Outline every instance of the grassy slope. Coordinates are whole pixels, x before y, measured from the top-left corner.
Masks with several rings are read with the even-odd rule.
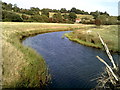
[[[116,26],[114,25],[110,26],[103,26],[99,27],[93,26],[90,27],[85,29],[85,28],[78,30],[74,30],[76,31],[66,34],[66,35],[70,40],[80,43],[84,45],[90,46],[98,48],[103,48],[101,43],[98,37],[97,32],[100,34],[104,41],[108,46],[111,51],[116,51],[114,52],[118,51],[118,28],[116,24]]]
[[[22,38],[28,37],[32,35],[35,35],[41,33],[51,32],[58,31],[62,31],[76,29],[83,27],[82,25],[62,24],[56,24],[48,23],[50,24],[44,23],[20,23],[14,22],[16,23],[10,22],[3,22],[1,23],[3,27],[3,51],[2,49],[3,55],[3,87],[11,88],[18,87],[40,87],[44,86],[49,79],[50,78],[48,73],[46,64],[42,56],[37,54],[33,49],[26,47],[21,44],[21,41],[24,39]]]
[[[76,14],[78,16],[76,17],[80,19],[83,18],[93,19],[93,16],[92,15],[88,15]],[[51,17],[55,14],[57,14],[53,12],[49,12],[50,17]],[[61,13],[62,15],[65,14],[69,15],[69,13]]]

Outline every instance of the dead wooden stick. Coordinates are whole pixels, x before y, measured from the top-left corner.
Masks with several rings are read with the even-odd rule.
[[[98,34],[100,33],[97,33],[100,39],[100,40],[102,43],[105,49],[108,56],[110,60],[113,65],[113,68],[116,69],[117,69],[117,68],[114,61],[112,56],[110,52],[109,51],[108,47],[107,46],[104,42],[100,35]]]
[[[104,63],[111,73],[115,79],[116,80],[118,81],[118,77],[116,76],[110,66],[102,59],[98,56],[96,56],[100,61]]]

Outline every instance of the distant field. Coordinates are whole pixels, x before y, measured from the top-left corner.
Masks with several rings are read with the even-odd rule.
[[[101,43],[99,38],[98,37],[97,33],[99,33],[103,39],[104,41],[108,46],[111,51],[118,52],[118,29],[117,25],[105,25],[107,26],[103,26],[99,27],[93,26],[87,28],[79,29],[81,30],[76,30],[73,32],[66,34],[66,35],[70,40],[80,43],[84,45],[90,46],[98,48],[103,48],[102,44]]]
[[[2,50],[4,62],[3,60],[3,89],[4,87],[9,88],[28,87],[43,87],[50,78],[49,73],[48,75],[47,67],[45,61],[42,56],[37,54],[34,50],[28,47],[22,45],[21,43],[24,38],[27,37],[38,34],[50,32],[63,31],[79,29],[83,27],[84,27],[84,25],[78,24],[68,24],[42,23],[26,23],[20,22],[22,23],[16,22],[1,22],[0,24],[2,25],[3,31],[2,35],[3,41],[3,50]]]
[[[92,15],[88,15],[76,14],[78,19],[84,18],[93,19],[93,16]],[[49,17],[53,17],[52,16],[57,13],[52,12],[49,12],[49,16],[50,15]],[[61,13],[61,15],[65,14],[69,15],[69,13]]]
[[[86,18],[91,19],[95,18],[91,15],[85,15],[77,14],[77,18],[81,19],[82,18]]]

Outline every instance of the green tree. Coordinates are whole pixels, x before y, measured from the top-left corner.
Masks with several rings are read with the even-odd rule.
[[[64,19],[69,19],[69,15],[65,14],[63,15],[62,15]]]
[[[14,12],[20,12],[20,8],[16,5],[18,4],[14,4],[13,7]]]
[[[43,18],[41,17],[43,16],[37,15],[32,15],[31,19],[35,22],[44,22]]]
[[[10,10],[8,11],[12,10],[12,6],[14,6],[10,3],[8,4],[4,2],[2,2],[2,9],[5,10]]]
[[[67,12],[66,8],[61,8],[60,12],[63,13],[67,13]]]
[[[57,23],[59,23],[63,22],[63,19],[61,13],[58,13],[53,15],[53,19],[56,20]]]
[[[76,21],[74,20],[78,17],[77,16],[74,12],[70,12],[72,13],[69,13],[69,19],[74,22]]]
[[[41,15],[42,18],[44,22],[49,22],[49,18],[45,15]]]
[[[117,17],[113,16],[109,16],[108,20],[108,24],[111,25],[116,25],[117,23]]]
[[[31,6],[29,11],[33,14],[31,15],[39,15],[39,13],[40,9],[38,8],[32,7]]]
[[[45,16],[49,17],[49,11],[51,10],[47,9],[45,9],[45,8],[41,10],[43,15],[47,15]]]
[[[102,25],[112,25],[117,24],[117,17],[113,16],[104,15],[100,15],[96,18],[99,20],[100,20]]]
[[[69,11],[72,12],[76,13],[76,10],[78,10],[74,7]]]
[[[20,16],[20,15],[17,14],[13,12],[2,11],[2,17],[3,21],[8,21],[15,22],[19,22],[23,21]]]
[[[94,16],[94,20],[95,19],[101,14],[97,11],[96,12],[92,12],[89,14]]]
[[[56,13],[61,12],[59,10],[55,9],[53,9],[52,12],[58,12]]]
[[[108,23],[108,16],[106,15],[100,15],[96,18],[102,22],[100,23],[104,25]]]
[[[82,14],[82,11],[78,9],[76,9],[75,13],[78,14]]]
[[[97,19],[96,18],[95,23],[96,26],[100,26],[101,24],[101,20]]]

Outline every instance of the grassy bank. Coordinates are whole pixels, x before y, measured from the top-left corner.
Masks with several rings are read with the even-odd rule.
[[[98,48],[104,49],[103,48],[103,47],[101,43],[99,38],[98,37],[97,33],[99,33],[103,39],[104,41],[108,46],[110,50],[114,52],[118,52],[118,29],[117,25],[109,25],[107,26],[102,26],[98,27],[94,26],[89,27],[85,27],[79,30],[74,30],[73,32],[65,34],[71,41],[74,41],[84,45],[93,47]]]
[[[3,46],[2,50],[3,58],[3,88],[10,88],[27,87],[25,88],[32,87],[41,87],[45,86],[48,82],[50,78],[50,76],[48,73],[47,66],[45,61],[42,56],[37,53],[37,52],[30,48],[22,45],[22,40],[27,37],[38,34],[52,32],[61,31],[74,30],[83,27],[83,25],[71,24],[56,24],[48,23],[50,24],[44,23],[30,23],[6,22],[1,22],[3,30],[2,36],[3,40],[2,46]]]

